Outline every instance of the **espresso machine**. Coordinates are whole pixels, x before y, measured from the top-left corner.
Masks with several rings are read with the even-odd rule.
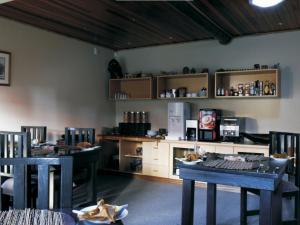
[[[223,117],[221,118],[220,129],[220,134],[222,141],[233,142],[240,142],[241,138],[241,137],[240,133],[245,131],[245,122],[244,118],[234,117]]]
[[[198,115],[199,125],[198,140],[201,141],[215,141],[219,140],[220,137],[219,132],[219,128],[221,111],[220,111],[216,109],[200,109]]]
[[[186,120],[186,140],[192,141],[196,141],[198,138],[198,120]]]
[[[166,136],[166,139],[171,140],[184,140],[186,136],[186,120],[190,119],[191,110],[191,106],[190,103],[180,102],[169,102],[168,105],[168,136]]]

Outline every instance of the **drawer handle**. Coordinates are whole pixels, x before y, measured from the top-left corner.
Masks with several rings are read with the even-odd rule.
[[[160,172],[157,170],[153,170],[153,172]]]
[[[153,160],[160,160],[158,158],[154,158]]]

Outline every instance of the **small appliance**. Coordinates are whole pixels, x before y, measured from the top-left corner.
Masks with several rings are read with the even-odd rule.
[[[240,142],[241,138],[241,137],[240,133],[245,131],[245,122],[244,118],[234,117],[223,117],[221,118],[220,129],[220,135],[222,139],[222,141],[236,142]]]
[[[168,105],[168,135],[165,139],[172,140],[184,140],[186,135],[186,120],[190,119],[190,117],[191,107],[189,103],[181,102],[169,102]]]
[[[200,109],[199,112],[198,117],[199,121],[199,125],[198,140],[203,141],[215,141],[219,140],[219,127],[220,117],[221,111],[220,111],[216,109]]]
[[[186,140],[195,141],[198,139],[198,120],[186,120]]]

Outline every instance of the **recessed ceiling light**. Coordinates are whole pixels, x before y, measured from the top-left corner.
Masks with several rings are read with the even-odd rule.
[[[285,0],[249,0],[249,3],[256,6],[264,8],[271,7],[276,5],[284,1]]]

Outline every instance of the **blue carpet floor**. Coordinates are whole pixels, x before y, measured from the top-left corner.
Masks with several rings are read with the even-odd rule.
[[[102,175],[98,177],[98,198],[103,198],[111,203],[120,204],[129,204],[129,214],[123,221],[124,225],[180,225],[181,217],[181,195],[182,189],[181,185],[175,184],[169,184],[157,182],[147,181],[140,179],[135,179],[123,176]],[[239,225],[239,205],[240,207],[239,193],[218,190],[217,195],[217,225]],[[196,188],[195,195],[195,213],[194,225],[205,225],[206,205],[206,189]],[[292,201],[288,199],[283,205],[284,217],[289,217],[292,213]],[[258,197],[250,195],[249,196],[248,208],[258,208]],[[255,216],[248,219],[249,225],[254,225],[258,224],[258,217]]]

